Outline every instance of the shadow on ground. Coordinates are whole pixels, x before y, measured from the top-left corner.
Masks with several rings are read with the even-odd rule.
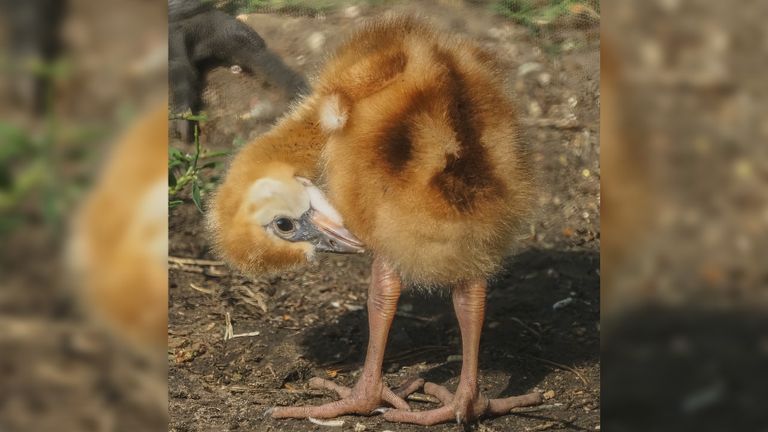
[[[766,430],[765,408],[768,404],[768,391],[765,386],[768,351],[765,336],[768,329],[768,318],[763,310],[743,311],[646,306],[624,314],[623,318],[606,320],[602,360],[607,366],[603,375],[605,414],[603,421],[607,431],[639,431],[643,430],[678,431]]]
[[[502,274],[491,284],[481,350],[480,368],[483,372],[496,371],[511,375],[501,396],[525,393],[538,384],[549,371],[546,360],[570,367],[596,363],[599,357],[599,338],[597,326],[599,319],[599,256],[594,252],[533,249],[511,258]],[[385,372],[422,364],[433,365],[419,375],[429,381],[445,383],[459,376],[460,361],[446,361],[449,356],[461,353],[459,332],[447,289],[430,292],[410,288],[400,298],[398,313],[392,326],[384,367]],[[367,340],[367,315],[363,309],[343,313],[337,320],[309,328],[304,333],[302,344],[305,358],[312,363],[337,370],[350,371],[362,366]],[[573,300],[561,309],[553,310],[554,303],[569,298]]]

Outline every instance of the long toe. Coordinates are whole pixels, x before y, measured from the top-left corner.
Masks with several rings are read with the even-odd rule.
[[[449,391],[446,387],[432,383],[426,383],[424,386],[425,393],[434,396],[440,400],[443,405],[447,405],[451,403],[454,397],[453,393]]]
[[[494,399],[490,400],[487,415],[495,416],[506,415],[514,408],[532,406],[538,405],[542,403],[543,399],[541,393],[532,393],[524,395],[511,397],[500,399]]]
[[[383,418],[387,421],[399,423],[410,423],[425,426],[429,426],[449,422],[454,422],[456,417],[452,406],[444,406],[444,407],[422,412],[399,410],[391,410],[384,413]]]
[[[382,394],[382,400],[391,405],[395,408],[399,410],[405,410],[409,411],[410,407],[406,401],[391,390],[387,388],[384,388]]]
[[[411,378],[392,391],[399,397],[404,399],[421,388],[425,385],[424,379],[420,378]]]
[[[321,390],[329,390],[337,393],[340,398],[346,398],[350,396],[352,392],[350,388],[343,386],[337,384],[329,380],[317,377],[315,377],[310,379],[309,384],[310,388]]]
[[[307,418],[309,417],[321,419],[334,418],[342,415],[351,414],[368,414],[365,412],[360,412],[360,406],[355,406],[354,400],[348,399],[341,400],[318,406],[281,407],[274,408],[271,412],[272,418]]]

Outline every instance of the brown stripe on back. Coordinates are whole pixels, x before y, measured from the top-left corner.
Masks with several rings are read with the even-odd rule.
[[[396,122],[392,129],[383,136],[380,146],[384,153],[385,159],[392,172],[401,172],[412,156],[412,149],[411,126],[410,122],[401,120]]]
[[[446,161],[444,169],[433,177],[431,183],[453,207],[460,211],[471,211],[478,198],[502,191],[503,184],[493,173],[486,149],[482,145],[480,139],[484,123],[478,112],[478,108],[470,95],[467,82],[461,74],[452,54],[438,48],[436,54],[438,60],[447,68],[449,81],[445,87],[450,93],[448,112],[448,119],[450,126],[454,131],[459,145],[459,150],[455,155],[451,154],[446,155]]]
[[[413,138],[412,133],[414,117],[430,109],[430,103],[434,101],[436,92],[434,88],[418,89],[409,95],[408,101],[402,105],[401,109],[395,111],[386,119],[381,122],[381,132],[378,144],[380,151],[384,156],[389,171],[394,174],[401,172],[413,157]]]

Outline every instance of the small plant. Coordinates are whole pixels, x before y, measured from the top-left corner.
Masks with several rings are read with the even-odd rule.
[[[185,202],[181,197],[184,191],[189,190],[191,199],[200,212],[203,212],[202,196],[211,191],[217,180],[216,176],[204,177],[203,171],[214,171],[230,153],[226,151],[209,151],[201,148],[198,123],[206,120],[205,115],[184,114],[178,118],[195,122],[194,129],[194,153],[185,153],[176,148],[169,147],[168,177],[169,181],[169,208],[173,208]]]
[[[85,179],[72,175],[80,170],[90,154],[87,150],[89,144],[103,135],[98,131],[75,125],[62,124],[56,117],[53,107],[55,85],[57,81],[67,77],[72,69],[67,61],[61,59],[46,63],[40,61],[24,63],[12,66],[19,68],[19,73],[44,78],[45,106],[41,117],[29,113],[29,119],[38,128],[24,127],[0,121],[0,238],[35,221],[42,221],[54,238],[60,237],[66,214],[72,209],[86,183]],[[1,59],[0,68],[4,71],[11,66]]]

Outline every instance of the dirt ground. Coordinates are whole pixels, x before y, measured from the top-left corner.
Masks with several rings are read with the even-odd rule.
[[[541,187],[537,212],[530,222],[530,230],[491,286],[481,349],[481,388],[488,396],[507,396],[538,390],[545,393],[545,405],[535,410],[482,421],[472,428],[482,431],[600,430],[599,219],[599,29],[564,26],[536,34],[489,12],[486,7],[442,3],[410,5],[444,27],[472,36],[495,51],[508,69],[509,83],[516,95],[525,128],[524,136],[532,148]],[[378,417],[345,416],[343,428],[322,427],[305,420],[274,420],[263,415],[267,408],[278,405],[318,404],[334,400],[332,395],[306,388],[308,379],[317,375],[348,385],[354,384],[363,359],[367,337],[366,298],[370,257],[332,256],[305,271],[290,272],[277,277],[252,280],[222,266],[177,264],[170,267],[169,344],[169,405],[172,431],[313,431],[318,430],[415,431],[427,428],[387,423]],[[401,298],[385,359],[385,381],[394,386],[414,375],[455,387],[459,373],[460,338],[448,296],[428,295],[410,289]],[[205,97],[209,121],[204,125],[203,146],[228,150],[266,130],[286,104],[280,93],[256,77],[232,73],[227,67],[210,71]],[[246,20],[289,65],[311,76],[328,52],[359,19],[381,13],[386,9],[358,7],[316,16],[250,14]],[[190,202],[173,209],[170,216],[170,256],[213,260],[199,211]],[[249,335],[223,340],[228,316],[235,334]],[[411,402],[414,410],[430,409],[430,403]],[[457,425],[440,425],[428,430],[457,430]]]

